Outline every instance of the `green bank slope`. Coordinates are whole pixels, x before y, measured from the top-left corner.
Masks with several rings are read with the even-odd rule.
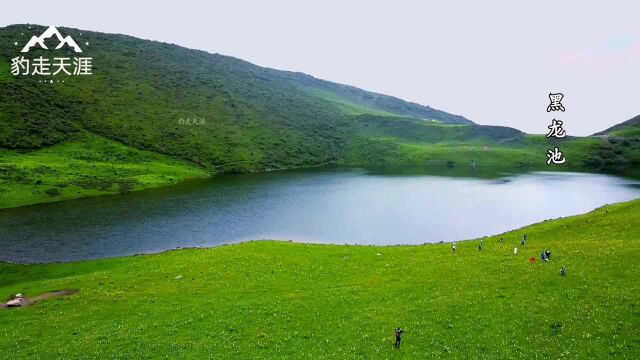
[[[616,125],[604,131],[593,135],[600,137],[603,141],[598,152],[600,157],[619,163],[640,165],[640,115]]]
[[[458,253],[453,255],[449,244],[387,247],[316,245],[265,241],[213,248],[180,250],[160,254],[75,263],[25,266],[0,264],[0,297],[24,291],[28,296],[63,288],[79,288],[79,294],[39,303],[29,308],[0,310],[0,353],[16,358],[207,358],[262,359],[285,358],[310,359],[474,358],[483,359],[510,358],[572,359],[639,358],[640,350],[640,200],[603,207],[585,215],[544,222],[498,236],[484,238],[484,251],[477,251],[478,241],[460,242]],[[401,350],[392,349],[394,327],[401,326],[406,330]],[[548,248],[554,253],[551,262],[530,264],[528,260]],[[529,236],[529,243],[514,257],[513,250],[524,232]],[[558,274],[562,265],[569,267],[569,277]]]
[[[617,137],[628,138],[640,138],[640,114],[638,116],[623,122],[601,132],[594,134],[595,135],[600,135]]]
[[[208,176],[207,172],[191,163],[152,152],[140,150],[91,134],[77,135],[75,140],[62,142],[54,146],[32,150],[13,151],[0,148],[0,207],[2,208],[106,194],[114,194],[167,185],[193,178],[203,178]]]
[[[510,127],[447,124],[416,119],[369,114],[352,116],[352,125],[355,129],[355,134],[346,141],[347,153],[345,163],[356,165],[400,165],[470,167],[474,163],[480,167],[488,167],[501,166],[538,169],[569,169],[582,170],[603,167],[602,159],[594,159],[594,155],[604,143],[603,139],[594,137],[554,139],[548,139],[543,135],[528,135]],[[566,161],[562,166],[550,166],[546,164],[548,150],[557,147],[564,153]]]

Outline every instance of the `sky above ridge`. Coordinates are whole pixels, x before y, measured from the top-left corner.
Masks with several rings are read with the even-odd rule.
[[[640,114],[640,27],[637,20],[640,13],[640,2],[551,1],[545,0],[526,3],[509,1],[333,1],[251,1],[245,0],[223,1],[138,2],[114,0],[97,4],[86,1],[35,1],[24,4],[7,5],[0,15],[0,26],[22,23],[73,27],[88,30],[129,35],[237,57],[259,65],[284,70],[299,71],[324,79],[394,96],[464,116],[480,124],[511,126],[530,133],[545,133],[553,118],[562,120],[568,135],[589,135]],[[566,113],[546,113],[549,92],[563,92]]]

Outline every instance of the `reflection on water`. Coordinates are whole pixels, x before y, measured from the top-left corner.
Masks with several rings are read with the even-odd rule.
[[[256,239],[292,239],[297,241],[362,244],[413,244],[464,239],[494,234],[546,219],[586,212],[604,204],[640,198],[640,183],[635,179],[599,174],[548,172],[524,173],[499,170],[442,169],[428,172],[411,169],[378,169],[372,170],[332,169],[276,172],[264,174],[231,175],[164,188],[116,196],[108,196],[0,210],[0,260],[22,262],[66,261],[154,252],[180,247],[207,246]]]

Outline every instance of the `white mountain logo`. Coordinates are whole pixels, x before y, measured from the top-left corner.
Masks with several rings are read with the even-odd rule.
[[[38,45],[44,49],[48,49],[44,42],[48,39],[55,35],[59,42],[55,49],[59,49],[66,45],[72,48],[75,52],[80,53],[83,51],[81,49],[77,44],[70,36],[63,37],[61,33],[54,26],[50,26],[47,30],[42,33],[39,37],[33,36],[20,52],[25,53],[30,51],[33,46]]]

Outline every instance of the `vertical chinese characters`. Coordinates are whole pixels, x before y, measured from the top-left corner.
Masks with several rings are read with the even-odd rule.
[[[566,136],[566,132],[563,128],[563,121],[555,119],[553,119],[551,125],[547,127],[549,130],[545,138],[563,138]],[[558,147],[555,147],[547,151],[547,165],[555,165],[564,164],[566,161],[564,154],[560,151]],[[560,111],[564,112],[565,108],[561,102],[564,97],[563,93],[550,93],[549,96],[550,104],[547,108],[547,112],[556,111]]]

